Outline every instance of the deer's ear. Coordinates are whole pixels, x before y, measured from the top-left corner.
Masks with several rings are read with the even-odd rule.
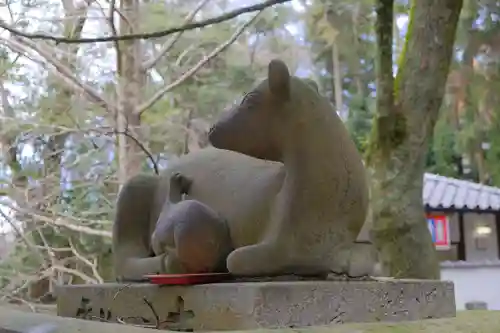
[[[269,88],[272,94],[282,100],[288,100],[290,97],[290,77],[289,70],[285,63],[278,59],[274,59],[269,63],[268,68],[268,80]]]

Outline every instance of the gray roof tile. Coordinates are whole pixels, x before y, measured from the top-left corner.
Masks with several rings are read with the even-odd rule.
[[[468,181],[455,179],[428,173],[424,174],[423,200],[425,205],[431,208],[437,209],[444,208],[460,209],[483,210],[500,210],[500,188],[483,185]]]
[[[497,210],[500,209],[500,196],[492,196],[488,199],[490,199],[490,204],[492,208]]]

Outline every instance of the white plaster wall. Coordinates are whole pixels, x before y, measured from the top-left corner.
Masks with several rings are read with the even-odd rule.
[[[465,302],[476,301],[483,301],[487,303],[489,310],[500,310],[500,263],[493,265],[478,265],[475,267],[471,265],[466,265],[470,267],[441,267],[441,279],[454,282],[455,290],[455,294],[457,310],[465,310]]]
[[[466,257],[466,261],[497,260],[499,259],[498,245],[496,227],[495,215],[485,213],[483,214],[467,213],[464,216],[465,241]],[[490,227],[492,231],[490,235],[486,236],[483,243],[484,249],[477,248],[475,241],[475,230],[477,226],[486,226]]]

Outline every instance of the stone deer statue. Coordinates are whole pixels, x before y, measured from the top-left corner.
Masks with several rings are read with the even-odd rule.
[[[132,178],[125,184],[118,197],[113,233],[113,245],[116,276],[120,279],[140,279],[144,274],[160,272],[176,273],[167,269],[168,253],[157,255],[151,249],[151,237],[168,199],[172,174],[180,174],[191,182],[186,199],[196,200],[211,208],[225,221],[233,250],[227,255],[226,268],[232,274],[246,276],[265,276],[283,274],[317,275],[332,271],[349,273],[368,274],[374,269],[370,265],[359,267],[353,259],[360,256],[361,247],[355,241],[365,221],[368,207],[368,186],[362,159],[344,125],[326,98],[320,94],[315,83],[290,75],[288,67],[279,59],[269,62],[267,77],[243,98],[241,102],[223,115],[210,130],[209,140],[213,147],[204,148],[185,155],[174,162],[160,175],[139,175]],[[225,240],[223,234],[216,239]]]

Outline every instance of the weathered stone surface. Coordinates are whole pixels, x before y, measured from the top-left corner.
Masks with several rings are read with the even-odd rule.
[[[96,320],[103,318],[107,320],[139,324],[152,324],[163,329],[182,330],[234,330],[264,328],[292,328],[354,322],[400,321],[433,318],[454,317],[456,313],[453,282],[443,281],[399,280],[387,280],[385,281],[305,281],[283,282],[249,282],[206,284],[186,287],[178,286],[157,286],[149,284],[106,284],[98,286],[62,286],[57,289],[58,303],[58,315],[66,317],[75,317]]]
[[[373,274],[373,263],[363,267],[354,260],[361,248],[355,240],[365,221],[369,203],[369,189],[363,159],[346,127],[326,97],[320,94],[316,84],[292,75],[288,67],[283,61],[276,59],[269,62],[267,78],[261,81],[239,102],[222,114],[209,131],[208,138],[212,146],[179,157],[158,175],[139,174],[132,177],[122,186],[116,202],[113,226],[113,261],[116,279],[122,281],[136,281],[146,274],[196,272],[207,270],[206,261],[200,260],[204,265],[199,265],[197,259],[205,255],[187,255],[184,261],[168,253],[151,255],[151,235],[163,213],[168,217],[168,209],[163,209],[169,198],[171,175],[179,174],[190,183],[186,198],[204,204],[225,219],[230,236],[231,251],[225,261],[227,270],[234,275],[245,276],[278,275],[282,274],[315,275],[332,270],[346,272],[352,276]],[[175,242],[175,249],[183,248],[187,254],[198,253],[201,245],[197,241],[203,233],[187,215],[175,214],[171,221],[185,220],[185,235]],[[223,233],[215,231],[217,243],[228,246]],[[216,256],[224,258],[223,251],[215,250]],[[155,235],[153,245],[164,237]],[[167,239],[172,237],[171,232],[161,233]],[[313,199],[303,192],[317,193]],[[226,270],[208,269],[212,272]]]

